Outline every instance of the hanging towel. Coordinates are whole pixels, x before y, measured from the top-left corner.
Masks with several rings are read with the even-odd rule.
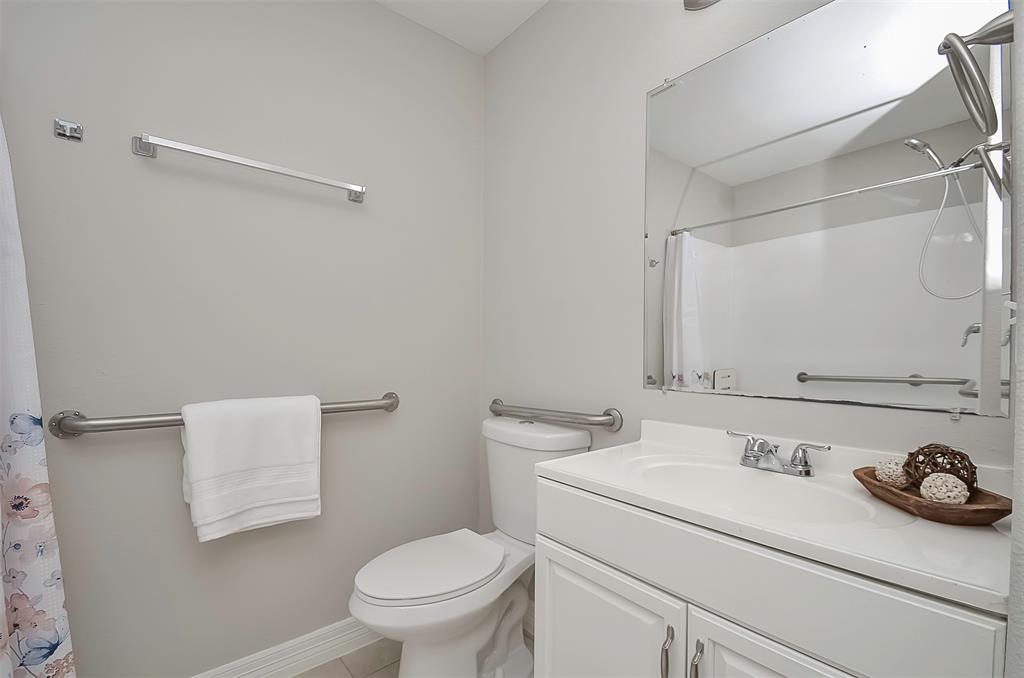
[[[182,441],[185,452],[183,460],[183,490],[199,540],[203,542],[241,531],[318,516],[321,512],[319,478],[321,414],[319,399],[314,396],[225,400],[185,405],[182,409],[183,420]]]
[[[691,232],[684,233],[667,238],[664,271],[663,308],[664,352],[664,384],[670,387],[706,388],[704,375],[706,371],[701,317],[698,260],[695,241]]]

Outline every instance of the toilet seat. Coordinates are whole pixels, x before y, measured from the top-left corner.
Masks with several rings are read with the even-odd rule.
[[[355,594],[367,603],[382,606],[407,606],[424,605],[452,599],[475,590],[492,580],[502,571],[505,558],[505,549],[495,542],[467,529],[461,529],[454,532],[430,537],[403,544],[380,555],[360,569],[355,578]]]

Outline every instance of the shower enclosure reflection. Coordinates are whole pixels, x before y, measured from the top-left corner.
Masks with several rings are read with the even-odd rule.
[[[1009,197],[997,176],[991,182],[972,148],[985,144],[994,171],[1002,172],[1009,111],[1002,103],[1001,82],[1008,82],[1008,61],[998,45],[971,48],[990,84],[1000,123],[993,136],[984,136],[970,120],[937,46],[950,31],[968,33],[1006,9],[1000,2],[954,3],[940,13],[931,2],[863,3],[839,0],[653,90],[649,96],[645,250],[645,384],[654,388],[865,403],[1006,415],[1009,385]]]

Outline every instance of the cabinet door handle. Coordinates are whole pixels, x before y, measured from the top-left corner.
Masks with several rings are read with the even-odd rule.
[[[669,652],[670,648],[674,641],[674,627],[668,624],[666,631],[666,637],[661,649],[661,678],[669,678],[669,669],[670,665]]]
[[[699,664],[703,656],[704,650],[704,644],[699,638],[695,645],[695,652],[690,664],[690,678],[699,678]]]

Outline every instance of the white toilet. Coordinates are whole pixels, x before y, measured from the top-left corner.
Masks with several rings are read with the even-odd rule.
[[[529,678],[533,672],[533,657],[523,643],[522,622],[528,607],[527,585],[533,561],[536,526],[536,497],[534,464],[588,450],[590,445],[590,432],[513,418],[495,417],[484,420],[482,428],[486,444],[492,512],[497,530],[483,536],[466,529],[409,542],[381,554],[358,571],[349,603],[351,614],[369,628],[386,637],[403,642],[400,670],[401,678]]]

